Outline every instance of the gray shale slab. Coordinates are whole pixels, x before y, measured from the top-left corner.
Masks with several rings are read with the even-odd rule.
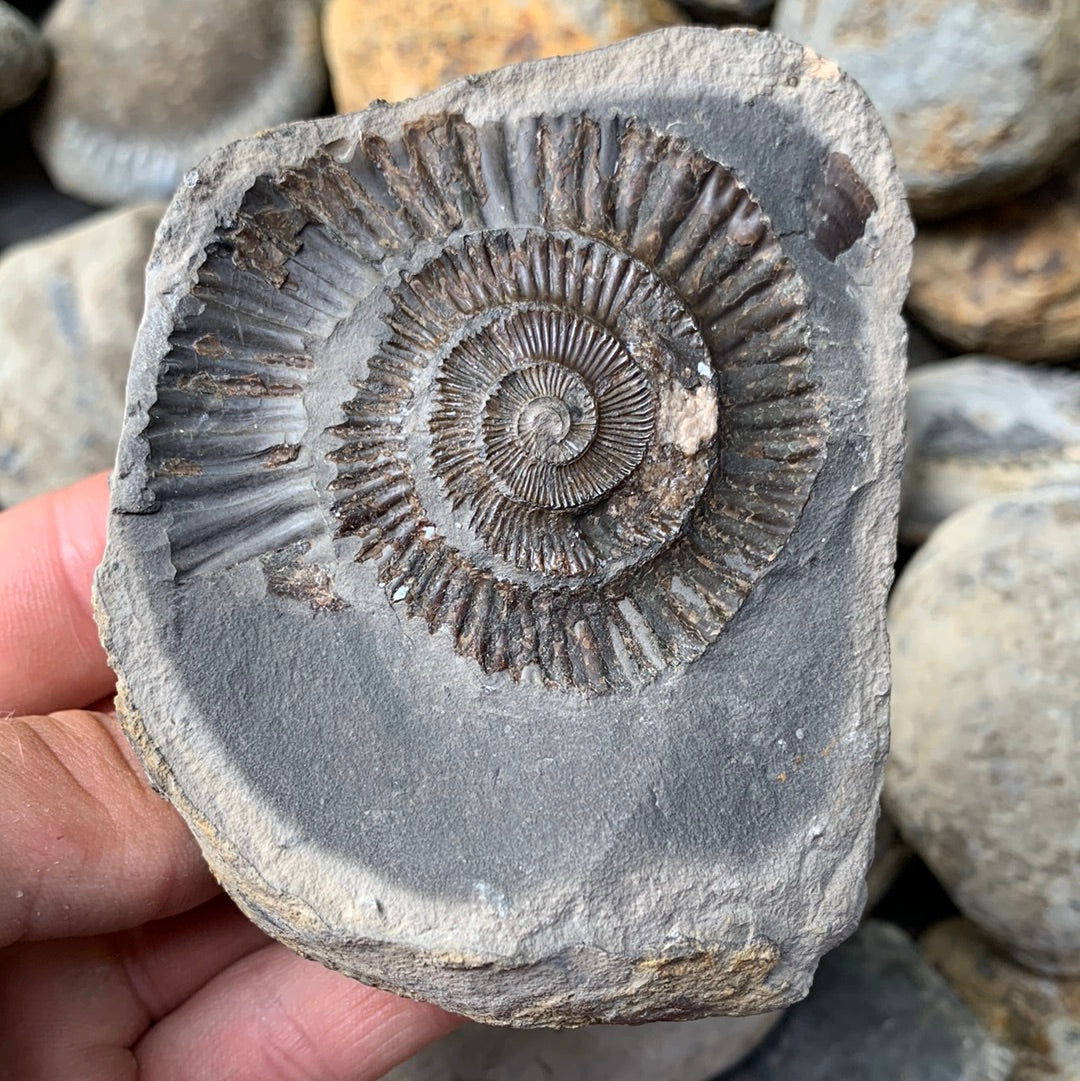
[[[471,77],[416,101],[283,128],[216,153],[185,179],[157,235],[114,484],[109,546],[97,582],[102,635],[121,680],[121,716],[155,783],[186,815],[216,873],[255,921],[298,951],[357,977],[490,1022],[550,1026],[768,1012],[804,996],[820,955],[852,932],[862,907],[886,743],[889,672],[883,609],[892,573],[900,466],[905,335],[899,311],[909,263],[910,221],[883,127],[861,91],[825,59],[768,33],[673,28],[597,52]]]

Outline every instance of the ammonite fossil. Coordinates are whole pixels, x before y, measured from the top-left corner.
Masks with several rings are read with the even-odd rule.
[[[283,130],[223,151],[188,177],[165,220],[148,274],[151,302],[136,353],[109,548],[98,582],[104,637],[122,678],[125,723],[158,785],[191,820],[217,873],[256,920],[297,949],[362,978],[490,1020],[547,1025],[760,1011],[799,997],[822,950],[852,928],[880,778],[887,665],[881,621],[895,511],[903,334],[898,314],[910,229],[882,130],[860,93],[823,60],[769,35],[678,29],[580,57],[510,68],[406,104]]]

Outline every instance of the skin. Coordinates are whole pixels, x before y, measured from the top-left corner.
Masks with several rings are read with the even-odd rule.
[[[113,682],[90,612],[90,583],[104,546],[108,485],[103,474],[0,513],[0,1064],[22,1081],[344,1081],[372,1081],[460,1022],[439,1009],[367,987],[290,953],[251,925],[219,890],[179,814],[151,791],[112,713]]]

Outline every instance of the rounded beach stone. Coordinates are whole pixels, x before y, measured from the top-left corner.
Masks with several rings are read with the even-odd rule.
[[[758,1046],[783,1015],[779,1012],[759,1016],[709,1018],[683,1022],[663,1022],[634,1026],[593,1025],[573,1030],[519,1030],[468,1023],[387,1074],[383,1081],[540,1081],[545,1078],[572,1078],[576,1081],[710,1081],[739,1063]]]
[[[1050,172],[1080,136],[1080,6],[1073,0],[949,0],[778,0],[772,27],[830,56],[863,86],[885,120],[915,216],[922,219],[939,218],[984,205],[1034,186]]]
[[[169,197],[185,173],[201,158],[223,144],[282,122],[311,115],[321,104],[325,91],[325,74],[319,41],[318,8],[309,0],[184,0],[58,0],[43,28],[56,60],[33,130],[35,146],[58,189],[98,205]]]
[[[143,304],[145,266],[163,206],[152,203],[103,214],[46,238],[11,247],[0,259],[0,503],[11,504],[113,465],[122,420],[126,378]]]
[[[1056,483],[1080,484],[1080,373],[1032,368],[990,357],[972,356],[941,362],[909,374],[907,440],[901,503],[900,536],[905,543],[920,544],[934,527],[957,510],[980,498]]]
[[[0,0],[0,113],[28,99],[47,73],[49,64],[48,52],[43,39],[33,23],[4,0]]]
[[[102,634],[120,676],[123,721],[157,784],[190,820],[216,873],[256,922],[297,949],[355,976],[485,1019],[531,1027],[769,1012],[804,995],[819,956],[853,930],[863,904],[886,741],[888,666],[883,607],[891,576],[902,447],[903,296],[911,225],[884,131],[861,91],[815,54],[764,33],[674,28],[584,55],[534,62],[454,83],[422,99],[280,130],[221,151],[176,195],[148,269],[148,312],[137,344],[107,552],[97,583]]]
[[[1080,735],[1076,705],[1080,698],[1080,622],[1074,617],[1080,600],[1080,486],[1057,486],[977,502],[945,520],[907,566],[894,593],[889,617],[893,656],[893,734],[885,801],[904,835],[937,876],[962,911],[1025,963],[1050,973],[1080,973]]]
[[[1010,959],[973,924],[961,917],[936,924],[920,938],[921,953],[942,973],[954,991],[998,1039],[1015,1050],[1018,1060],[1010,1081],[1076,1081],[1080,1076],[1080,980],[1057,980],[1031,972]]]
[[[498,68],[512,63],[574,53],[608,44],[685,19],[669,0],[475,0],[417,0],[406,8],[396,0],[328,0],[323,15],[323,40],[335,103],[340,112],[358,111],[377,99],[400,101],[430,91],[455,78]]]
[[[935,334],[965,351],[989,353],[1019,361],[1050,361],[1080,358],[1080,242],[1080,158],[1075,158],[1068,167],[1032,193],[991,210],[966,215],[948,223],[920,228],[915,242],[909,303],[913,313]]]

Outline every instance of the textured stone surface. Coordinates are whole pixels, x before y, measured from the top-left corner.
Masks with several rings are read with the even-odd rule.
[[[138,342],[107,557],[98,579],[104,637],[121,677],[125,723],[157,782],[189,818],[218,874],[260,925],[328,964],[474,1016],[527,1026],[767,1012],[804,995],[818,956],[852,931],[862,905],[885,745],[888,667],[882,608],[891,575],[902,446],[903,293],[911,225],[882,127],[856,86],[804,48],[755,32],[671,29],[585,56],[533,63],[452,85],[422,100],[294,127],[239,145],[204,163],[169,210],[148,273],[149,310]]]
[[[324,99],[325,75],[319,41],[318,10],[307,0],[60,0],[45,23],[45,33],[56,60],[34,129],[35,144],[56,186],[69,195],[99,204],[169,197],[183,176],[200,158],[223,144],[284,121],[311,115]]]
[[[28,99],[47,73],[49,57],[44,41],[35,26],[23,15],[4,0],[0,0],[0,113]]]
[[[163,207],[157,203],[100,215],[85,224],[9,249],[0,260],[0,503],[11,504],[112,465],[123,415],[125,382],[143,303],[144,268]]]
[[[1057,980],[1035,974],[1009,959],[970,922],[959,917],[935,925],[919,939],[924,956],[941,971],[953,989],[995,1036],[1015,1050],[1018,1059],[1011,1081],[1080,1081],[1080,980]]]
[[[869,920],[851,940],[823,959],[808,1000],[791,1010],[765,1046],[744,1065],[724,1077],[726,1081],[886,1081],[1007,1081],[1013,1054],[990,1037],[983,1026],[949,989],[942,978],[920,956],[913,942],[897,926]]]
[[[406,8],[395,0],[329,0],[323,13],[323,39],[335,101],[340,112],[358,111],[378,99],[400,101],[430,91],[453,79],[523,61],[579,52],[682,21],[679,11],[669,0],[521,0],[512,4],[501,0],[418,0]]]
[[[908,380],[907,448],[902,488],[900,538],[909,543],[920,543],[945,517],[977,499],[1052,483],[1080,483],[1080,373],[1028,368],[995,358],[974,356],[945,361],[913,373]]]
[[[1080,359],[1080,259],[1080,161],[1078,157],[1063,171],[1030,194],[991,210],[969,214],[947,223],[921,228],[915,241],[910,301],[911,310],[936,334],[964,351],[989,353],[1020,361]]]
[[[916,218],[938,218],[983,205],[1038,184],[1080,136],[1080,6],[1073,0],[949,0],[778,0],[772,27],[830,56],[863,86],[885,120]]]
[[[1080,972],[1080,714],[1080,620],[1080,488],[1061,486],[980,501],[953,515],[939,527],[904,570],[891,602],[890,627],[893,655],[893,739],[886,788],[887,805],[903,832],[965,913],[1024,962],[1055,973]]]
[[[708,1081],[742,1061],[778,1022],[782,1013],[738,1018],[723,1017],[684,1022],[661,1022],[638,1026],[593,1026],[572,1030],[526,1030],[467,1024],[386,1075],[385,1081],[545,1081],[552,1078],[579,1081]]]

